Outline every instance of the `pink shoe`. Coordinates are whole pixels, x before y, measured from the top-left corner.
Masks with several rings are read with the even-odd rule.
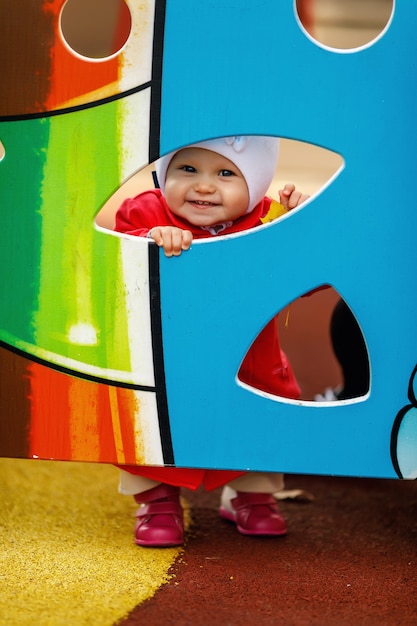
[[[147,491],[135,495],[134,497],[136,502],[141,505],[136,513],[137,521],[135,527],[135,542],[137,545],[150,547],[166,547],[182,545],[184,538],[183,511],[180,501],[180,488],[162,483],[161,484]]]
[[[257,536],[278,536],[285,535],[287,531],[286,522],[280,512],[274,497],[270,494],[260,493],[237,492],[237,496],[231,500],[232,510],[227,509],[223,504],[220,508],[220,517],[236,523],[237,529],[241,534]]]

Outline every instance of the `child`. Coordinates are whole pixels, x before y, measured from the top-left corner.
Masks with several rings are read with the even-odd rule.
[[[156,169],[160,189],[147,191],[123,202],[116,215],[115,231],[151,238],[162,248],[167,256],[177,256],[189,248],[194,238],[207,238],[241,231],[256,227],[301,204],[307,197],[288,184],[279,192],[281,205],[265,196],[274,176],[278,151],[278,138],[256,136],[240,136],[215,139],[197,143],[163,157],[156,162]],[[183,512],[180,501],[180,487],[196,488],[201,484],[208,490],[224,485],[221,501],[220,516],[236,524],[237,530],[244,535],[280,536],[286,534],[286,524],[272,494],[283,488],[283,474],[133,466],[122,466],[119,492],[132,496],[139,505],[135,529],[135,542],[142,546],[174,546],[183,544]],[[299,388],[284,354],[280,349],[275,320],[272,320],[262,331],[246,355],[239,372],[239,379],[252,386],[276,395],[293,398],[299,397]]]

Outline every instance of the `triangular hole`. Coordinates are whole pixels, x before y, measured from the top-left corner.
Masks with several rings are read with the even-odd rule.
[[[355,315],[347,304],[333,288],[324,286],[294,301],[267,324],[253,343],[242,362],[237,378],[249,387],[280,397],[328,403],[365,397],[370,389],[370,370],[368,353],[365,340]]]

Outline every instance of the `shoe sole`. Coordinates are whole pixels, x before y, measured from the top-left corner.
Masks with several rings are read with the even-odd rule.
[[[135,538],[135,544],[142,547],[146,547],[153,548],[151,547],[160,548],[165,548],[182,546],[184,542],[183,541],[173,542],[163,542],[159,543],[155,542],[148,542],[141,540],[136,540]]]
[[[283,536],[287,534],[287,530],[286,528],[280,531],[269,532],[259,531],[250,531],[241,527],[237,522],[234,513],[230,511],[223,507],[220,507],[219,511],[220,517],[228,521],[233,522],[236,526],[238,531],[242,534],[248,536]]]

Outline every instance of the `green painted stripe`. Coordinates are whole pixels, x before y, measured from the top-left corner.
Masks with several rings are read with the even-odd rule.
[[[115,102],[99,107],[75,112],[52,119],[44,177],[42,212],[42,246],[39,306],[36,316],[38,330],[36,343],[49,351],[99,367],[130,370],[125,311],[125,304],[120,277],[119,241],[115,237],[99,234],[94,228],[94,217],[106,199],[119,186],[118,137],[118,120],[119,104]],[[115,351],[114,340],[116,333],[119,348]],[[119,357],[117,364],[114,363],[116,353]]]
[[[48,143],[49,131],[49,120],[31,120],[33,121],[6,122],[0,123],[0,137],[5,149],[4,159],[0,163],[0,205],[1,217],[0,240],[0,262],[2,270],[0,274],[0,338],[3,338],[3,330],[30,343],[34,342],[32,317],[37,299],[39,284],[39,262],[41,238],[41,195],[44,167],[46,156],[45,147]]]
[[[119,142],[123,127],[124,102],[116,101],[105,105],[49,118],[0,124],[0,138],[5,147],[6,156],[0,163],[0,207],[2,214],[2,227],[0,231],[0,259],[2,266],[0,289],[2,304],[0,308],[0,339],[35,356],[66,366],[80,364],[81,371],[98,373],[98,369],[121,370],[120,380],[128,379],[131,370],[126,313],[126,297],[121,267],[120,239],[94,230],[94,217],[108,197],[117,189],[120,183]]]

